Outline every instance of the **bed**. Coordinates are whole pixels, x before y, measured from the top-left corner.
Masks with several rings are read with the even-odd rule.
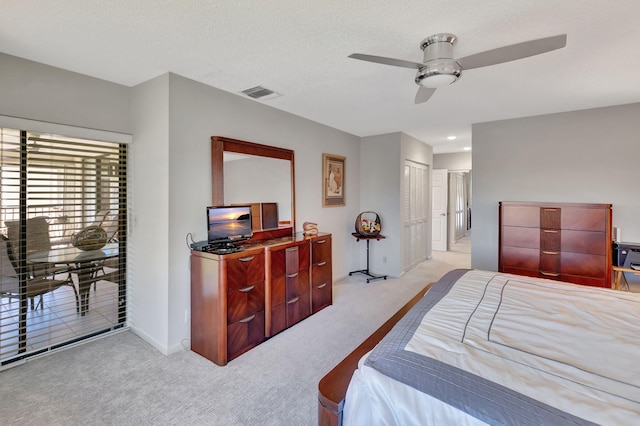
[[[429,288],[423,298],[421,293],[343,362],[322,379],[319,385],[319,424],[368,425],[441,425],[445,424],[468,425],[541,425],[637,424],[640,414],[640,355],[636,342],[640,332],[640,294],[480,270],[453,270]]]

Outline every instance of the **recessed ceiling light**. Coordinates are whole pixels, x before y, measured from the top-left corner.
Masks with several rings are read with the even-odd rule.
[[[449,136],[448,135],[447,140],[455,140],[456,138],[456,136]]]
[[[463,150],[466,151],[470,151],[471,149],[471,147],[464,147]]]

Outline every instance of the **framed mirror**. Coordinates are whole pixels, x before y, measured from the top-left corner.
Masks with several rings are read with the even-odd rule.
[[[294,152],[287,149],[217,136],[212,136],[211,141],[212,185],[212,205],[252,204],[254,215],[254,239],[260,239],[291,235],[295,229],[295,195],[294,172]],[[275,220],[273,214],[275,208]]]

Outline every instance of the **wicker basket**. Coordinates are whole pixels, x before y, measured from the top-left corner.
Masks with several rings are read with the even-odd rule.
[[[77,248],[84,251],[97,250],[105,246],[107,241],[107,235],[105,230],[98,226],[89,226],[72,236],[72,245]]]
[[[369,211],[365,211],[360,213],[357,217],[355,223],[355,229],[358,234],[364,236],[376,236],[380,233],[381,229],[381,222],[379,217],[377,213]]]

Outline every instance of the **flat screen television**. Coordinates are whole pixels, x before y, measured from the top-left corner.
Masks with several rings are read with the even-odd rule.
[[[252,238],[252,227],[251,206],[210,206],[206,208],[207,216],[208,242],[211,244],[232,242],[246,240]]]

